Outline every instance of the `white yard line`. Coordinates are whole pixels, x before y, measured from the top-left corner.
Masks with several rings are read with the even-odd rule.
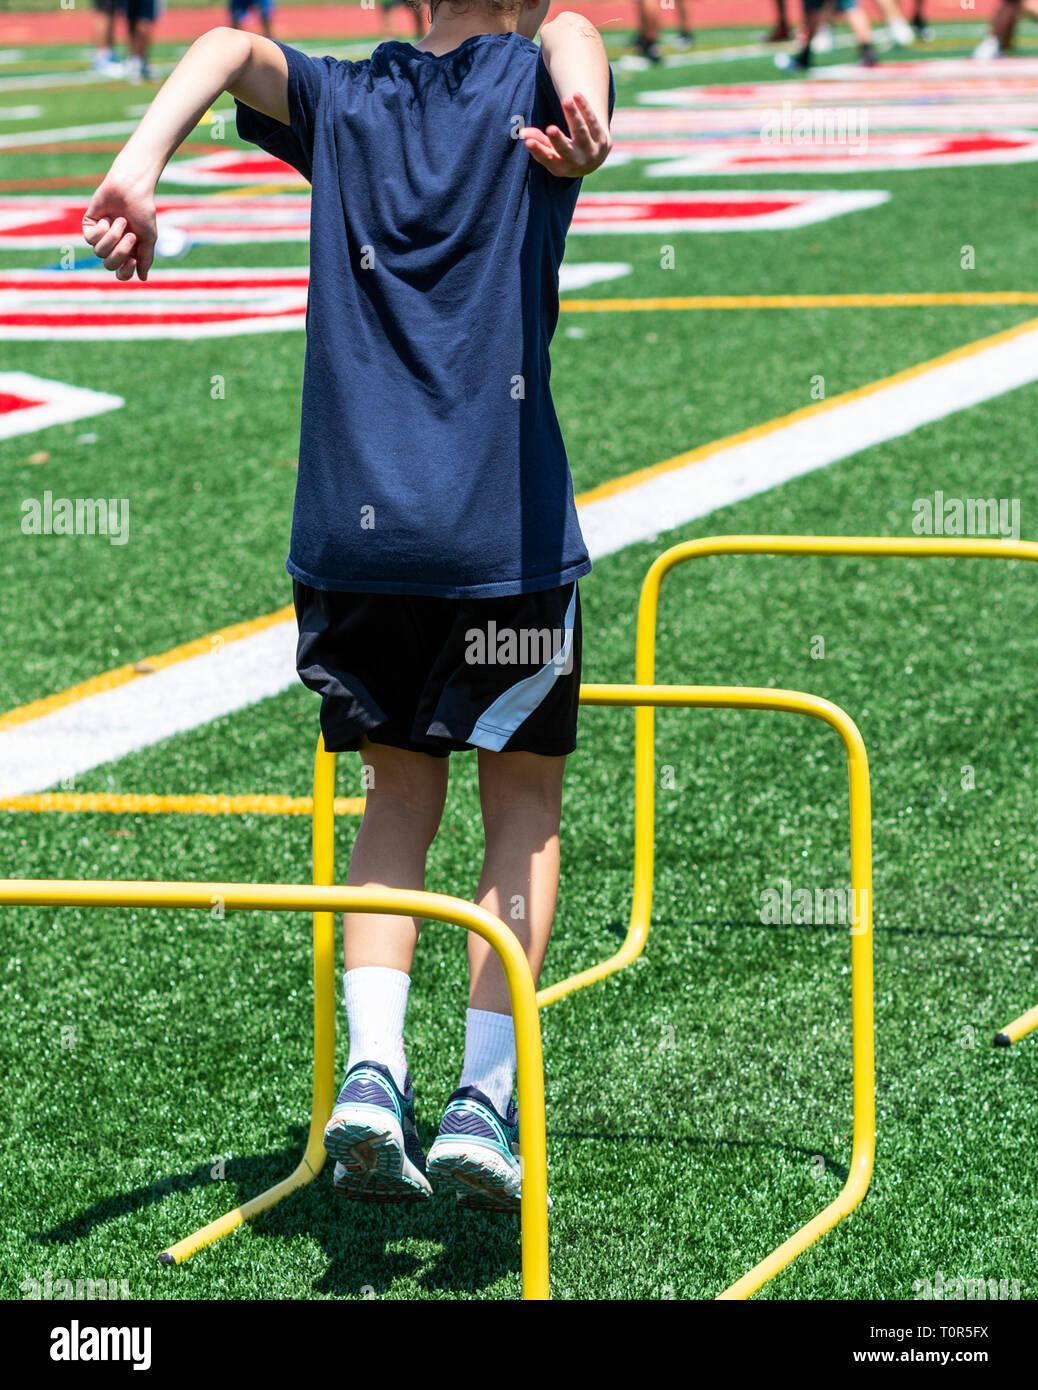
[[[90,139],[94,137],[130,134],[139,123],[135,120],[101,123],[43,130],[26,131],[0,136],[0,149],[9,149],[62,141]]]
[[[881,443],[1038,379],[1038,323],[981,341],[962,350],[734,438],[606,485],[579,507],[580,520],[592,558],[599,559]],[[282,621],[109,690],[103,690],[0,731],[0,797],[35,792],[278,693],[294,685],[294,622]]]

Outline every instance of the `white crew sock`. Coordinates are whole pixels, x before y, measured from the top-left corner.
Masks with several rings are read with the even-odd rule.
[[[501,1115],[505,1117],[512,1094],[516,1065],[516,1057],[513,1019],[511,1015],[479,1010],[469,1008],[466,1015],[466,1035],[464,1061],[460,1086],[477,1086],[489,1099]]]
[[[349,1054],[347,1070],[362,1061],[379,1062],[389,1069],[397,1086],[403,1091],[407,1072],[403,1033],[410,981],[408,974],[386,967],[358,967],[343,974],[343,986],[349,1029]]]

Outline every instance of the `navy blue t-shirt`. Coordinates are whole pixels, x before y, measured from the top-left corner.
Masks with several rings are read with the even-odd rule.
[[[581,180],[558,179],[533,160],[515,133],[524,125],[566,124],[539,47],[518,34],[484,34],[439,57],[393,40],[359,62],[312,58],[282,44],[289,65],[289,127],[238,103],[238,133],[300,170],[312,183],[309,290],[299,466],[288,571],[312,588],[491,598],[559,586],[592,568],[577,520],[568,462],[550,392],[549,343],[558,319],[558,272]]]

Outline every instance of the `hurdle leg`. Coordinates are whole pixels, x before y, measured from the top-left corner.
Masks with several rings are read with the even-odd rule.
[[[581,703],[591,705],[739,708],[793,712],[821,719],[840,735],[847,757],[850,810],[852,895],[856,908],[851,934],[853,1107],[854,1111],[853,1143],[848,1177],[837,1199],[718,1297],[727,1300],[746,1299],[861,1203],[870,1183],[875,1151],[875,1092],[873,990],[871,799],[867,753],[859,731],[848,715],[830,702],[802,692],[742,687],[718,687],[582,684]],[[640,829],[650,846],[639,862],[650,880],[642,903],[646,911],[645,934],[615,955],[591,970],[563,981],[538,995],[540,1007],[613,972],[638,954],[644,946],[651,895],[652,853],[652,724],[644,719],[635,731],[642,731],[639,762],[641,802],[645,820]]]
[[[836,1200],[720,1295],[719,1300],[745,1300],[859,1205],[868,1190],[873,1167],[875,1147],[874,981],[873,968],[871,802],[867,756],[861,736],[847,716],[833,724],[843,739],[847,753],[850,795],[852,900],[856,906],[851,937],[853,1118],[852,1152],[848,1177]]]
[[[322,1132],[334,1105],[335,1091],[334,1051],[335,1047],[335,952],[334,913],[319,911],[313,914],[314,1000],[314,1056],[310,1126],[306,1146],[299,1164],[287,1178],[168,1248],[157,1257],[162,1264],[180,1264],[190,1256],[270,1208],[318,1175],[326,1159]],[[313,796],[313,877],[316,886],[331,886],[334,882],[334,803],[335,755],[325,751],[322,738],[318,743],[315,764]]]
[[[994,1036],[994,1045],[1004,1047],[1018,1041],[1031,1032],[1038,1028],[1038,1006],[1036,1006],[1009,1024]]]

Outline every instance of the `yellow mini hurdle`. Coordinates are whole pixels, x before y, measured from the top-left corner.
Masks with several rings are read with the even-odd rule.
[[[676,566],[706,556],[745,554],[920,558],[947,557],[1038,561],[1038,542],[993,539],[930,537],[912,538],[764,535],[715,536],[679,543],[662,552],[651,565],[643,582],[638,610],[636,648],[636,682],[647,686],[655,680],[655,655],[659,597],[663,580]],[[649,928],[652,885],[652,833],[654,809],[654,716],[652,706],[639,710],[636,716],[635,833],[635,877],[643,892],[636,895],[627,938],[618,953],[589,974],[598,979],[633,960],[643,949]],[[1038,1027],[1038,1005],[994,1034],[994,1045],[1008,1046]],[[564,985],[578,987],[568,980]]]
[[[297,1168],[284,1180],[170,1247],[158,1257],[163,1263],[177,1264],[267,1210],[318,1175],[324,1163],[323,1130],[335,1101],[335,914],[344,911],[368,911],[413,916],[460,925],[487,940],[503,963],[511,1001],[516,1037],[523,1195],[521,1209],[523,1299],[546,1299],[549,1295],[545,1121],[541,1035],[534,985],[527,960],[513,932],[496,917],[472,903],[449,896],[417,891],[333,887],[334,761],[320,749],[315,768],[313,885],[42,880],[0,880],[0,905],[175,908],[209,911],[218,903],[227,911],[304,911],[313,913],[314,967],[314,1052],[311,1118],[306,1148]]]
[[[746,1299],[859,1204],[868,1188],[874,1160],[875,1136],[872,926],[871,816],[868,761],[860,734],[853,722],[839,707],[812,695],[782,690],[729,687],[610,685],[583,684],[580,690],[581,705],[635,707],[638,714],[659,706],[689,708],[731,708],[797,713],[822,720],[839,733],[847,753],[850,796],[852,900],[865,906],[851,931],[853,1099],[854,1119],[852,1153],[847,1182],[833,1202],[720,1296],[724,1299]],[[647,933],[652,888],[653,848],[652,804],[643,798],[636,812],[636,847],[633,921],[644,912],[645,932],[628,940],[617,956],[597,967],[540,991],[536,999],[542,1008],[628,964],[641,953]],[[320,739],[316,757],[314,790],[315,868],[324,883],[330,873],[336,754],[326,752]],[[328,1113],[311,1118],[311,1133],[319,1139]],[[528,1204],[524,1177],[523,1210]]]

